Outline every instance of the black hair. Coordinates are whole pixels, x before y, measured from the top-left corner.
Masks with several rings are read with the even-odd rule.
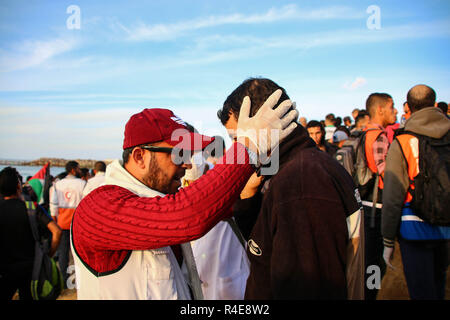
[[[444,114],[447,114],[448,110],[448,104],[446,102],[442,102],[442,101],[438,103],[437,107],[442,110]]]
[[[321,142],[320,142],[322,146],[325,142],[325,131],[324,126],[321,122],[314,120],[312,120],[307,123],[306,130],[309,128],[312,128],[319,127],[321,131],[322,135]]]
[[[15,168],[11,167],[7,167],[0,171],[0,194],[5,197],[11,196],[16,194],[17,192],[18,185],[21,178],[18,172]]]
[[[371,118],[372,117],[374,116],[375,108],[380,105],[384,107],[392,98],[390,94],[384,93],[374,93],[370,94],[366,101],[366,110]]]
[[[355,125],[356,125],[361,121],[365,119],[365,115],[363,114],[358,114],[358,115],[355,120]]]
[[[124,166],[127,162],[128,163],[130,155],[132,154],[133,149],[139,147],[141,148],[145,146],[149,146],[149,144],[143,144],[135,146],[134,146],[123,150],[122,157],[123,164]]]
[[[307,123],[306,129],[313,127],[321,127],[322,130],[323,128],[323,126],[321,122],[314,120],[312,120]]]
[[[278,102],[274,108],[278,106],[282,102],[290,98],[289,97],[284,88],[281,87],[272,80],[265,78],[249,78],[236,88],[226,99],[223,105],[223,108],[218,111],[217,115],[223,125],[227,123],[231,114],[235,116],[238,119],[242,102],[245,96],[250,96],[251,104],[250,116],[254,116],[270,95],[278,89],[282,89],[282,94]]]
[[[334,121],[336,119],[334,114],[332,113],[328,114],[327,114],[325,118],[326,120],[330,121]]]
[[[75,169],[80,166],[79,165],[78,162],[74,161],[68,161],[65,166],[66,172],[69,173],[74,169]]]
[[[98,172],[105,172],[106,170],[106,166],[105,162],[101,161],[97,161],[94,165],[94,170]]]
[[[81,173],[81,177],[87,177],[89,174],[89,169],[87,168],[82,168],[80,169]]]

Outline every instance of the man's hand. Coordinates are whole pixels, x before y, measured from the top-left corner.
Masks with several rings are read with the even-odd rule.
[[[250,99],[247,95],[243,100],[240,111],[237,127],[237,141],[243,144],[251,150],[259,155],[266,155],[272,150],[297,127],[296,120],[298,116],[298,111],[294,109],[287,113],[292,106],[292,102],[288,100],[283,101],[276,109],[273,109],[281,96],[282,92],[279,88],[269,97],[253,117],[249,118],[251,103]]]
[[[252,174],[252,175],[247,182],[247,183],[241,193],[240,196],[241,199],[245,199],[253,197],[256,194],[261,183],[263,178],[263,176],[258,176],[256,172]]]
[[[388,247],[384,246],[383,258],[387,266],[388,266],[395,270],[395,268],[390,262],[393,256],[394,248],[395,247]]]

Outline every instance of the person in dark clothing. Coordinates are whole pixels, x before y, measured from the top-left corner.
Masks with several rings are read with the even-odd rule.
[[[233,213],[244,236],[249,239],[247,251],[251,264],[251,269],[246,288],[245,299],[344,299],[357,297],[354,287],[358,287],[359,293],[364,294],[363,281],[364,275],[363,256],[359,250],[364,248],[359,242],[359,229],[362,217],[360,209],[361,205],[356,199],[357,190],[354,185],[352,179],[339,163],[318,149],[305,128],[299,126],[280,144],[279,157],[271,160],[280,162],[278,172],[270,176],[263,176],[260,188],[255,188],[255,182],[250,179],[243,191],[247,189],[253,190],[253,196],[248,194],[235,204]],[[244,97],[249,96],[252,102],[251,113],[255,113],[270,93],[279,88],[284,92],[280,100],[289,99],[285,90],[269,79],[258,79],[252,78],[247,80],[231,93],[218,113],[219,118],[232,136],[239,114],[239,107]],[[349,261],[354,261],[357,255],[359,263],[352,264],[355,269],[349,272]],[[354,280],[352,288],[348,288],[350,277]]]
[[[315,120],[310,120],[312,121],[309,121],[306,127],[307,130],[311,139],[313,139],[319,149],[325,152],[331,156],[332,157],[333,157],[339,148],[331,143],[325,140],[325,130],[322,124],[319,122]]]
[[[0,300],[10,300],[18,289],[19,291],[19,298],[22,300],[31,300],[31,275],[33,266],[35,247],[35,241],[33,237],[25,203],[21,198],[21,184],[17,170],[11,167],[7,167],[0,172],[0,194],[4,197],[0,202],[0,251],[2,255],[0,262]],[[51,255],[55,252],[58,245],[61,232],[59,228],[53,220],[47,215],[42,207],[38,206],[36,214],[39,232],[42,237],[50,239],[51,247]]]

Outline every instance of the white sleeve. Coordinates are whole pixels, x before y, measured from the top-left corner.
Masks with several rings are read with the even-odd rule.
[[[58,217],[58,200],[57,193],[54,187],[54,185],[53,184],[50,188],[49,192],[50,204],[50,210],[51,216],[55,216]]]

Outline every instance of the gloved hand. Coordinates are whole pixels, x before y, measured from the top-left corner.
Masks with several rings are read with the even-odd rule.
[[[267,155],[272,150],[297,127],[296,120],[298,116],[298,111],[294,109],[286,114],[293,104],[289,99],[284,101],[275,109],[272,109],[277,103],[282,93],[281,89],[278,89],[267,99],[258,111],[253,117],[249,118],[251,103],[250,98],[247,96],[243,99],[238,120],[236,136],[238,141],[244,144],[252,151],[260,155]]]
[[[391,261],[392,257],[393,257],[394,247],[388,247],[384,246],[383,257],[384,260],[387,266],[388,266],[395,270],[395,266],[394,268],[393,266],[390,261]]]

